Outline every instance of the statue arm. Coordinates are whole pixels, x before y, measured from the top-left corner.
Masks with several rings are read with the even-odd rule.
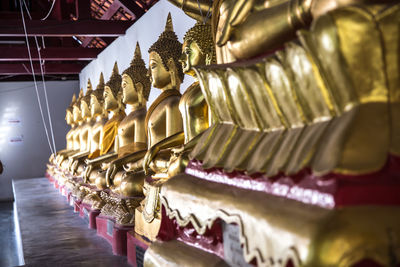
[[[202,133],[201,133],[197,135],[188,142],[189,143],[184,144],[184,148],[183,151],[188,151],[193,149],[196,145],[200,139],[202,135]]]
[[[103,155],[91,160],[87,159],[85,161],[86,164],[89,165],[99,166],[101,163],[108,162],[116,158],[118,155],[117,153],[113,152],[114,153],[110,153]]]
[[[146,174],[147,172],[150,164],[156,156],[157,154],[160,150],[169,148],[181,145],[184,143],[184,132],[182,131],[168,137],[162,140],[151,147],[147,152],[144,158],[143,164],[143,168],[145,172]]]
[[[129,171],[133,171],[132,167],[134,167],[129,164],[131,162],[136,163],[145,156],[147,150],[140,150],[120,158],[113,160],[109,165],[106,174],[106,180],[107,186],[110,186],[110,182],[114,177],[118,170],[123,166],[124,170]],[[138,164],[132,164],[136,166]],[[128,164],[125,166],[123,165]]]
[[[171,3],[179,8],[181,8],[185,13],[187,15],[195,20],[203,22],[203,18],[201,14],[205,17],[208,12],[212,13],[212,2],[209,0],[167,0]],[[208,20],[207,23],[210,23],[210,20]],[[200,8],[199,10],[199,6],[200,4]],[[200,11],[201,8],[201,13]]]
[[[91,151],[85,151],[78,153],[72,156],[69,157],[72,158],[74,160],[78,160],[85,157],[89,156],[90,152]]]
[[[87,157],[90,153],[90,150],[84,150],[86,151],[79,152],[68,157],[73,160],[79,159],[83,157]]]

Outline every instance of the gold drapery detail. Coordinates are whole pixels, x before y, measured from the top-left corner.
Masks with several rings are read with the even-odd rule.
[[[126,114],[122,109],[121,111],[116,114],[105,124],[101,133],[101,138],[102,142],[100,145],[100,149],[97,150],[92,153],[88,156],[89,160],[105,154],[110,150],[114,143],[116,135],[117,135],[118,131],[118,127],[121,121],[125,118]]]
[[[125,156],[141,150],[147,149],[147,144],[142,142],[134,142],[129,144],[128,144],[119,148],[118,153],[118,158],[121,158]]]

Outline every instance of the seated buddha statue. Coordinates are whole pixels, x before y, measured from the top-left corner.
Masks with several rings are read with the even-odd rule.
[[[77,125],[74,132],[72,137],[73,141],[73,149],[65,152],[59,156],[57,163],[59,170],[60,170],[59,175],[63,176],[67,173],[69,164],[68,159],[69,156],[74,154],[78,152],[80,149],[80,134],[84,124],[80,107],[80,102],[84,96],[82,88],[81,90],[78,97],[78,98],[74,103],[72,107],[73,120],[77,123]]]
[[[131,111],[124,119],[118,127],[118,133],[116,140],[118,143],[118,158],[110,162],[107,168],[107,172],[100,172],[95,183],[103,188],[107,187],[111,189],[110,193],[101,192],[102,199],[105,203],[101,210],[101,214],[106,216],[113,217],[117,223],[125,225],[134,223],[131,221],[135,209],[143,198],[143,184],[145,175],[138,173],[134,175],[126,175],[122,165],[128,162],[143,157],[147,150],[147,142],[145,122],[146,114],[146,104],[150,91],[151,86],[149,78],[147,76],[147,69],[141,55],[139,44],[137,44],[134,57],[129,67],[123,72],[122,77],[123,102],[129,106]]]
[[[63,154],[73,149],[73,137],[76,126],[75,122],[73,119],[72,107],[76,100],[76,97],[74,93],[70,106],[66,109],[66,113],[65,118],[66,122],[71,128],[66,135],[66,148],[57,152],[55,153],[57,154],[52,154],[49,159],[49,163],[47,165],[47,172],[50,176],[54,177],[54,169],[56,166],[57,159]]]
[[[117,157],[118,145],[118,141],[115,142],[118,131],[118,127],[126,115],[124,111],[125,107],[122,102],[121,81],[121,77],[118,72],[117,62],[115,62],[112,74],[109,81],[105,84],[103,96],[104,98],[104,108],[107,112],[111,112],[113,114],[111,119],[109,119],[102,129],[100,137],[100,148],[91,153],[85,161],[86,165],[83,177],[84,177],[84,181],[96,186],[101,189],[103,186],[96,184],[96,180],[99,174],[102,171],[101,164],[109,162]]]
[[[101,179],[105,178],[106,186],[111,188],[114,192],[126,196],[135,196],[142,194],[142,190],[143,178],[137,182],[133,181],[127,182],[125,180],[123,188],[120,187],[122,178],[124,173],[123,165],[137,158],[142,158],[147,150],[147,143],[145,122],[146,114],[146,105],[149,95],[151,86],[149,78],[147,76],[147,69],[141,55],[139,43],[137,43],[134,57],[129,67],[122,73],[122,85],[123,97],[122,101],[127,105],[131,107],[131,111],[121,123],[118,129],[118,158],[110,162],[106,175]]]
[[[76,155],[72,156],[74,161],[71,167],[72,174],[78,176],[76,177],[81,177],[83,173],[85,165],[83,160],[87,159],[90,154],[93,153],[100,148],[100,135],[103,128],[108,119],[108,114],[104,108],[104,101],[103,97],[104,87],[104,80],[103,73],[101,73],[99,82],[95,90],[87,93],[85,99],[85,103],[88,102],[90,106],[91,116],[93,119],[93,124],[89,133],[91,134],[88,137],[90,142],[87,150]]]
[[[145,157],[143,167],[146,172],[152,162],[160,150],[176,146],[177,143],[183,143],[185,144],[172,150],[174,155],[164,164],[168,165],[168,176],[171,177],[179,173],[183,172],[188,162],[188,154],[195,145],[201,133],[209,128],[209,117],[208,106],[200,88],[199,83],[196,78],[196,75],[192,67],[200,65],[208,65],[215,61],[215,52],[212,34],[211,26],[203,23],[196,23],[196,25],[187,31],[184,37],[184,41],[182,49],[182,54],[180,60],[184,73],[195,77],[195,81],[185,92],[182,96],[179,103],[179,108],[183,121],[184,132],[164,139],[153,146],[149,149]]]
[[[90,108],[90,96],[92,92],[92,86],[90,80],[88,80],[88,85],[87,90],[85,96],[81,99],[80,103],[80,107],[82,119],[84,123],[81,128],[79,136],[80,144],[79,152],[69,156],[68,167],[68,171],[69,169],[71,175],[73,174],[71,168],[72,165],[75,160],[76,159],[83,156],[88,155],[90,150],[91,136],[91,131],[94,123]]]
[[[149,71],[153,87],[161,89],[162,93],[151,105],[146,115],[147,137],[147,141],[149,149],[166,138],[176,135],[181,135],[183,130],[182,118],[179,111],[179,103],[181,95],[179,89],[184,76],[179,59],[181,55],[182,46],[173,30],[171,15],[169,14],[164,32],[160,36],[158,40],[149,48]],[[167,177],[165,174],[168,166],[164,164],[171,156],[171,150],[165,150],[159,152],[150,165],[150,167],[154,173],[151,179],[145,179],[143,191],[146,198],[135,211],[135,231],[139,234],[143,235],[150,239],[154,238],[155,234],[158,230],[160,221],[158,212],[156,206],[158,202],[158,190]],[[142,159],[124,165],[125,170],[129,171],[137,169],[143,161]],[[129,176],[135,176],[138,172],[129,172],[120,184],[122,188],[125,179],[130,179]],[[178,145],[184,143],[182,142],[175,144]]]

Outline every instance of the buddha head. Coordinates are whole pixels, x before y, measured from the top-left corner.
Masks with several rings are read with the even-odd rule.
[[[66,114],[65,119],[68,125],[73,125],[75,123],[73,117],[73,106],[76,101],[76,97],[73,93],[72,100],[69,106],[66,110]]]
[[[150,63],[149,64],[149,74],[152,85],[157,88],[164,89],[175,89],[179,90],[179,86],[183,81],[184,75],[182,70],[182,66],[179,61],[182,49],[182,46],[173,30],[171,15],[169,12],[164,32],[160,36],[156,42],[150,47],[149,52]]]
[[[122,79],[119,73],[118,69],[117,62],[115,62],[112,74],[108,82],[105,84],[104,89],[103,98],[104,96],[104,108],[108,111],[112,111],[123,108],[122,107],[122,101],[121,83]]]
[[[81,89],[77,100],[75,102],[73,106],[73,118],[75,122],[81,122],[82,120],[82,116],[80,107],[80,103],[84,95],[83,93],[83,89]]]
[[[147,76],[147,69],[143,60],[141,54],[139,43],[137,42],[133,60],[131,61],[130,65],[122,74],[122,79],[123,103],[132,105],[133,104],[139,103],[140,106],[145,106],[149,96],[151,86],[149,78]]]
[[[83,96],[80,102],[80,107],[82,118],[82,119],[86,120],[85,119],[91,118],[90,105],[90,96],[93,90],[92,89],[92,85],[90,79],[88,79],[87,90],[85,96]]]
[[[211,25],[205,24],[198,22],[190,29],[186,33],[184,37],[184,41],[182,49],[182,54],[180,58],[180,61],[182,65],[183,72],[188,75],[195,76],[195,71],[191,68],[194,66],[207,65],[215,63],[215,48],[213,40]]]
[[[96,88],[96,90],[92,91],[90,97],[90,108],[92,117],[100,116],[105,114],[104,105],[104,100],[103,96],[105,83],[104,85],[104,77],[102,71],[100,74],[99,82]]]

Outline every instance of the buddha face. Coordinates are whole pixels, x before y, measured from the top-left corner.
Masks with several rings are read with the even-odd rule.
[[[104,93],[103,92],[104,102],[104,107],[107,111],[111,111],[114,110],[118,108],[118,102],[117,100],[112,93],[112,92],[109,86],[105,86]]]
[[[87,119],[87,118],[91,117],[91,115],[90,110],[88,105],[85,101],[81,101],[80,108],[81,106],[81,114],[83,119]]]
[[[90,107],[92,117],[98,116],[102,114],[103,110],[101,105],[97,99],[98,98],[94,95],[91,95],[90,103],[91,109]]]
[[[123,73],[122,78],[122,84],[121,84],[123,92],[123,100],[122,98],[123,103],[128,104],[132,104],[130,105],[137,103],[139,100],[139,96],[138,94],[140,87],[141,84],[139,83],[134,84],[134,83],[129,75]]]
[[[195,76],[195,72],[192,68],[193,66],[204,65],[206,64],[206,55],[202,53],[197,43],[193,41],[189,40],[184,42],[182,49],[182,54],[179,60],[182,65],[183,71],[186,74],[193,76]]]
[[[67,110],[66,114],[65,119],[68,125],[70,125],[74,123],[73,116],[73,115],[70,110]]]
[[[149,70],[150,79],[152,84],[155,88],[164,88],[168,86],[171,82],[171,76],[169,72],[164,66],[161,57],[156,52],[152,51],[149,56],[150,59]]]
[[[78,106],[76,105],[74,105],[73,108],[73,120],[76,122],[78,122],[82,120],[81,112]]]

